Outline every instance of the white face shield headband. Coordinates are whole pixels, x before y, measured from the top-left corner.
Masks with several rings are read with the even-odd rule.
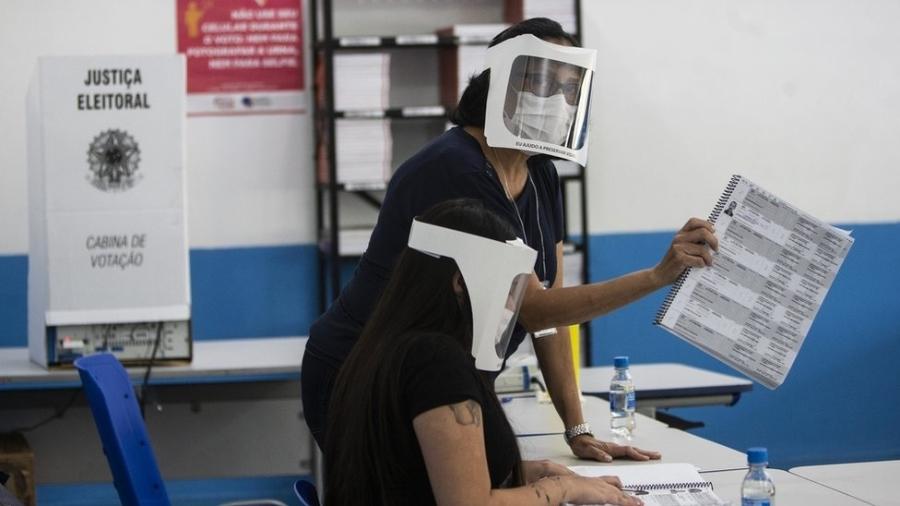
[[[477,369],[487,371],[497,371],[501,368],[527,284],[532,272],[537,252],[527,246],[520,240],[502,242],[451,229],[413,220],[408,243],[408,247],[430,255],[454,259],[465,282],[472,311],[472,354]]]
[[[596,50],[564,46],[544,41],[532,35],[522,35],[503,42],[487,50],[486,65],[491,71],[485,121],[485,135],[489,146],[521,150],[530,153],[541,153],[585,164],[587,156],[591,85],[596,57]]]

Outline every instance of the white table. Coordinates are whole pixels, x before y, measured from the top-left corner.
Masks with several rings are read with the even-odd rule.
[[[190,364],[180,365],[154,364],[150,385],[212,383],[227,383],[259,381],[299,380],[300,366],[307,339],[306,337],[278,337],[241,339],[193,341],[193,360]],[[0,348],[0,391],[73,388],[82,386],[75,368],[48,370],[30,361],[27,348]],[[143,378],[145,366],[127,368],[132,381],[139,382]]]
[[[775,502],[776,506],[851,506],[868,504],[851,496],[785,471],[769,469],[768,473],[772,476],[776,489]],[[732,505],[737,506],[741,505],[740,490],[741,484],[746,474],[745,470],[735,471],[705,472],[701,474],[703,478],[713,483],[715,493],[723,500],[730,501]],[[879,506],[886,503],[878,503]]]
[[[866,502],[879,506],[900,505],[900,494],[893,490],[894,480],[900,478],[900,459],[891,461],[868,462],[797,467],[790,470],[791,473],[816,482],[820,484],[845,493]]]
[[[539,402],[535,396],[500,396],[502,405],[516,436],[530,435],[563,434],[565,429],[561,420],[552,403],[548,402]],[[608,402],[596,397],[584,396],[582,408],[585,420],[590,424],[597,437],[602,439],[609,434],[610,418],[609,406]],[[665,424],[646,416],[635,414],[638,427],[663,429],[668,428]]]
[[[718,373],[678,363],[657,363],[653,364],[632,364],[630,368],[635,387],[637,408],[648,408],[679,407],[723,404],[732,405],[739,400],[741,393],[752,390],[753,382],[744,378]],[[583,393],[608,399],[610,381],[614,373],[614,367],[582,367],[580,375],[580,388]]]
[[[649,450],[662,452],[662,459],[653,462],[688,462],[696,466],[702,471],[715,471],[741,469],[747,468],[746,455],[735,450],[680,430],[668,428],[663,429],[653,428],[648,430],[638,427],[631,440],[626,440],[599,435],[598,438]],[[567,466],[590,465],[591,461],[581,460],[574,456],[561,435],[548,435],[517,438],[523,460],[548,459]],[[616,460],[614,465],[641,465],[642,461]],[[604,464],[593,462],[598,465]]]

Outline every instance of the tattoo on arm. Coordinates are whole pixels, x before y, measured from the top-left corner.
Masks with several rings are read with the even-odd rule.
[[[477,427],[481,427],[481,412],[480,405],[476,402],[472,400],[468,400],[461,403],[449,405],[450,410],[453,412],[456,422],[461,425],[473,425]]]
[[[550,499],[549,495],[545,489],[539,484],[532,484],[528,485],[533,489],[535,493],[537,498],[540,499],[543,494],[543,498],[544,497],[547,504],[550,504]]]
[[[542,495],[548,505],[552,502],[548,492],[544,487],[546,485],[551,485],[550,480],[562,493],[562,502],[565,502],[567,498],[567,492],[563,487],[558,476],[551,478],[543,478],[536,482],[529,485],[529,486],[535,493],[539,501]]]

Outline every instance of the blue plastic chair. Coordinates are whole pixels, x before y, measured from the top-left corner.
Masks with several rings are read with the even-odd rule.
[[[122,365],[112,354],[102,353],[80,358],[75,361],[100,437],[113,477],[113,481],[121,502],[124,506],[167,506],[171,504],[164,484],[128,374]],[[273,499],[255,499],[225,503],[220,506],[286,506],[284,502]]]
[[[80,358],[75,361],[99,434],[103,448],[113,476],[113,482],[122,504],[126,506],[137,505],[167,506],[171,504],[165,488],[151,444],[128,376],[121,364],[112,354],[104,353]]]
[[[301,506],[320,506],[320,504],[315,486],[310,482],[303,480],[299,480],[294,483],[294,491],[300,502]]]

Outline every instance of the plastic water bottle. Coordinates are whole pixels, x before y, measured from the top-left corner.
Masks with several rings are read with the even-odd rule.
[[[743,481],[741,491],[742,502],[740,506],[774,506],[775,502],[775,485],[766,470],[768,462],[767,448],[757,447],[748,449],[747,453],[750,469]]]
[[[615,373],[610,384],[609,395],[611,414],[611,431],[618,436],[630,438],[635,426],[635,391],[629,369],[629,360],[627,356],[619,356],[614,358]]]

